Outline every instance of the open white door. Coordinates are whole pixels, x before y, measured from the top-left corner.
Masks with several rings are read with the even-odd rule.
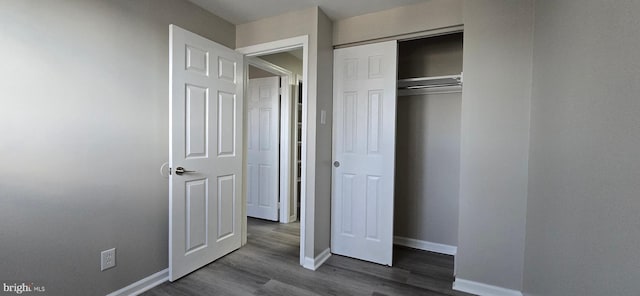
[[[332,222],[331,249],[333,253],[391,266],[392,262],[393,234],[393,212],[395,153],[397,51],[397,41],[386,42],[334,50],[334,105],[333,150],[334,159],[332,195]]]
[[[247,174],[248,189],[247,200],[247,216],[275,221],[279,220],[278,210],[279,188],[279,179],[280,119],[279,113],[280,105],[279,91],[280,85],[280,76],[252,79],[248,80],[247,101],[248,131],[247,156],[248,169]]]
[[[243,137],[243,57],[233,50],[171,24],[170,29],[170,158],[169,163],[172,171],[170,176],[169,231],[169,272],[171,282],[219,258],[241,246],[242,205],[241,200],[242,191]]]

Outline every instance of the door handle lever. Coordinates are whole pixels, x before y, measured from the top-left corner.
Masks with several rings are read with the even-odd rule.
[[[177,175],[181,175],[185,173],[194,173],[197,171],[186,170],[182,167],[177,167],[175,171],[175,172]]]

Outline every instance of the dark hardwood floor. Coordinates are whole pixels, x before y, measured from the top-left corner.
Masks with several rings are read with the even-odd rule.
[[[167,282],[144,293],[145,296],[188,295],[270,295],[276,296],[296,295],[370,295],[374,296],[395,295],[446,295],[463,296],[468,294],[452,290],[453,272],[453,257],[404,247],[394,246],[394,267],[387,267],[333,254],[316,272],[302,268],[299,264],[299,223],[283,224],[248,218],[248,242],[246,246],[204,267],[173,283]]]

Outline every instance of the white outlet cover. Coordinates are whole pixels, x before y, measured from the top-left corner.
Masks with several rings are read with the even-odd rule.
[[[106,250],[101,252],[101,271],[103,271],[112,268],[116,266],[116,248],[111,248],[113,249]]]

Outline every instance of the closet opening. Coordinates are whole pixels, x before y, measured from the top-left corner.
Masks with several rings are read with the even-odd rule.
[[[405,266],[413,255],[437,258],[437,262],[449,262],[453,268],[458,241],[458,216],[460,168],[463,35],[458,31],[449,34],[404,40],[393,40],[341,48],[334,50],[334,97],[331,253],[390,266]],[[420,252],[406,247],[433,252]]]
[[[463,53],[463,32],[398,42],[398,74],[394,206],[394,244],[449,255],[456,255],[458,240],[458,217],[460,165],[461,117]]]

